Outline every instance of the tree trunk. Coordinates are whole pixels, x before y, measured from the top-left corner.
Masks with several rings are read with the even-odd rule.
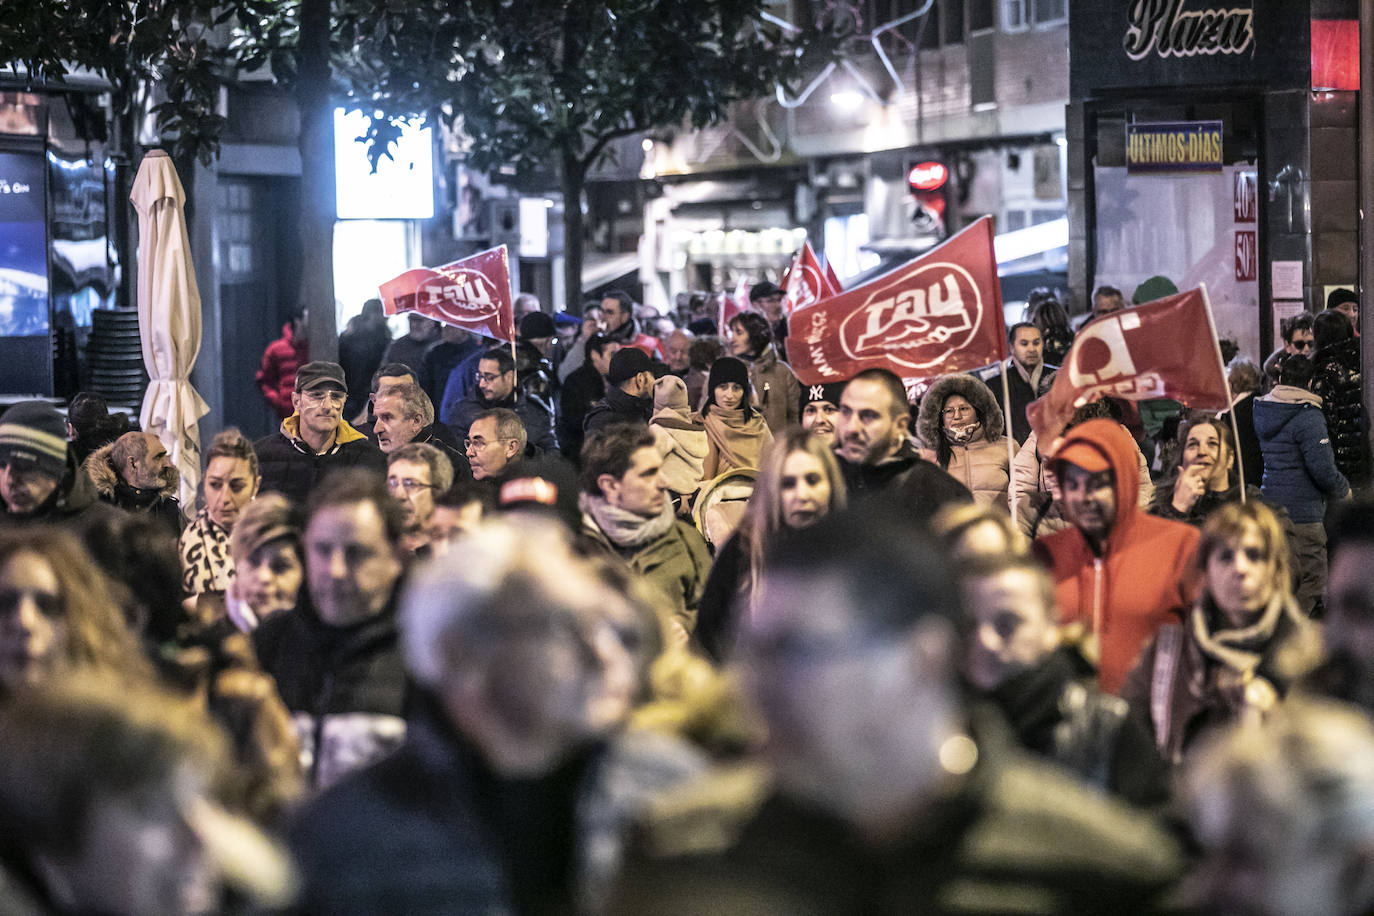
[[[563,198],[565,301],[565,308],[570,314],[582,315],[583,217],[581,206],[581,196],[585,181],[585,169],[576,155],[565,150],[561,158],[560,175]]]
[[[302,167],[299,230],[301,250],[298,306],[307,310],[310,359],[337,359],[337,333],[332,271],[333,263],[333,230],[336,217],[336,206],[330,52],[331,0],[301,0],[300,11],[299,61],[296,94],[300,117],[299,147]]]

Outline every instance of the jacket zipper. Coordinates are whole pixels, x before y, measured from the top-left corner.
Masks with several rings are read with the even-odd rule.
[[[1093,614],[1093,633],[1100,634],[1102,627],[1102,586],[1103,562],[1100,557],[1095,557],[1094,562]]]

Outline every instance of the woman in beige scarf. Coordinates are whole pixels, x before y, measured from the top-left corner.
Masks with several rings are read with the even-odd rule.
[[[708,440],[708,451],[703,463],[703,479],[708,481],[727,471],[742,468],[757,469],[763,449],[773,437],[761,413],[751,405],[748,368],[740,359],[724,356],[712,365],[708,383],[706,400],[702,408],[702,417]]]

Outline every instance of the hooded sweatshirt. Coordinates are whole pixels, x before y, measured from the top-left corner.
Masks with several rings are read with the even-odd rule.
[[[1254,404],[1254,427],[1264,459],[1264,474],[1261,487],[1264,497],[1285,508],[1295,525],[1322,522],[1327,498],[1344,496],[1350,485],[1338,469],[1321,406],[1321,398],[1305,389],[1281,384]]]
[[[1099,557],[1076,525],[1040,539],[1035,546],[1049,566],[1055,583],[1060,619],[1062,624],[1078,623],[1098,639],[1099,648],[1099,680],[1103,690],[1117,694],[1138,657],[1161,625],[1180,622],[1197,589],[1190,570],[1200,534],[1188,524],[1152,517],[1139,508],[1139,475],[1135,446],[1122,425],[1106,419],[1087,421],[1066,433],[1061,449],[1075,443],[1088,444],[1102,454],[1115,474],[1116,517]]]
[[[657,448],[663,460],[663,473],[672,491],[681,494],[693,493],[702,480],[703,465],[709,446],[704,426],[690,411],[685,383],[681,378],[669,375],[656,380],[654,387],[654,412],[650,421],[650,428],[654,435]]]

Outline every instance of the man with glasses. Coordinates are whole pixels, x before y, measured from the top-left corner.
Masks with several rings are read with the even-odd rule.
[[[474,480],[493,480],[506,476],[523,460],[526,442],[526,431],[518,416],[512,410],[496,408],[477,415],[470,426],[468,434],[464,441],[466,456],[472,470]]]
[[[0,518],[9,523],[26,522],[61,522],[81,513],[95,501],[95,492],[85,471],[76,462],[68,446],[63,418],[53,406],[45,402],[36,400],[17,403],[5,411],[0,419]]]
[[[445,454],[433,445],[417,442],[411,442],[393,451],[388,457],[387,489],[401,507],[404,515],[404,529],[400,544],[408,553],[428,557],[435,518],[437,497],[451,488],[454,478],[453,468]]]
[[[496,347],[487,351],[478,362],[476,390],[461,400],[444,405],[441,415],[442,421],[459,432],[469,429],[479,414],[497,408],[510,410],[518,416],[526,430],[526,441],[542,451],[557,450],[557,443],[551,411],[536,398],[529,397],[518,390],[515,360],[507,347]]]
[[[608,911],[613,914],[819,914],[1129,913],[1152,911],[1183,865],[1175,842],[1141,816],[1107,801],[1047,764],[1030,760],[1009,746],[1001,725],[967,704],[960,682],[957,648],[961,601],[947,556],[921,531],[878,512],[833,513],[778,543],[742,623],[737,658],[741,684],[766,724],[772,779],[734,780],[728,792],[681,793],[677,803],[654,812]]]
[[[339,363],[312,360],[297,371],[292,398],[294,412],[282,422],[279,431],[256,441],[254,447],[259,459],[263,492],[277,491],[301,505],[318,480],[333,469],[358,468],[382,474],[385,469],[385,458],[381,450],[343,418],[343,408],[347,395],[345,375]]]

